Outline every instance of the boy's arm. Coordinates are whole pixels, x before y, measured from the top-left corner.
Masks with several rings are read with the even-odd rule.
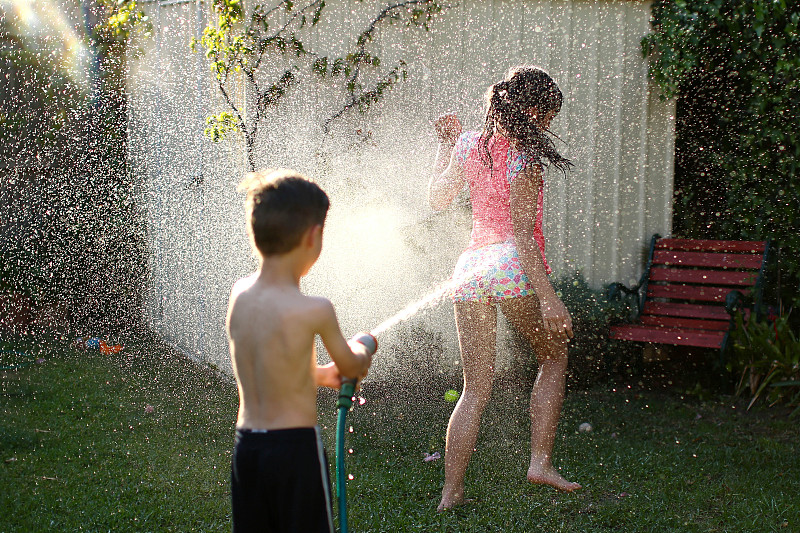
[[[334,362],[332,362],[325,365],[319,365],[316,367],[315,382],[318,387],[326,387],[334,389],[338,389],[341,388],[342,382],[342,377]]]
[[[317,331],[327,351],[342,377],[358,379],[364,377],[371,363],[371,358],[365,347],[359,343],[349,343],[342,335],[332,303],[325,298],[318,298],[319,306],[319,320]]]

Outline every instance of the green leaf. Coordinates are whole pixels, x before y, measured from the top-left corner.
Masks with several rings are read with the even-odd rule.
[[[780,381],[772,384],[771,387],[800,387],[800,380],[789,380],[785,381]]]

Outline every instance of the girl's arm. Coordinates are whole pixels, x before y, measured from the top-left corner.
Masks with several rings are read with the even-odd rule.
[[[568,311],[556,294],[548,278],[540,249],[534,238],[534,228],[539,192],[542,186],[542,172],[539,165],[531,164],[520,173],[511,185],[510,207],[515,241],[522,266],[532,285],[540,302],[545,329],[560,333],[565,333],[572,338],[572,322]]]
[[[453,148],[461,132],[461,125],[455,114],[441,116],[434,124],[439,141],[432,177],[429,183],[429,201],[432,208],[437,211],[446,208],[460,192],[464,185],[463,169],[457,160]]]

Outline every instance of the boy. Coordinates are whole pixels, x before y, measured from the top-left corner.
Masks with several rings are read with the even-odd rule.
[[[362,378],[370,367],[371,357],[363,345],[343,338],[331,301],[324,298],[306,296],[300,292],[299,282],[317,260],[321,252],[323,227],[329,204],[328,197],[316,184],[291,169],[279,169],[250,173],[238,189],[247,191],[246,212],[248,235],[259,262],[258,272],[236,282],[232,289],[226,323],[232,364],[240,399],[232,464],[232,503],[234,531],[333,532],[327,460],[320,439],[316,416],[316,386],[339,388],[343,377]],[[329,365],[317,366],[314,339],[320,336],[332,360]]]

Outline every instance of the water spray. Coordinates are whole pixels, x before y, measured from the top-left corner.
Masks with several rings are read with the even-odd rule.
[[[348,533],[346,492],[345,484],[346,478],[344,463],[344,443],[347,412],[352,406],[354,396],[357,383],[357,379],[343,379],[337,402],[337,423],[335,447],[336,451],[336,480],[337,498],[339,511],[340,533]],[[376,353],[378,345],[375,336],[369,333],[359,333],[351,339],[351,342],[357,342],[365,347],[367,352],[370,357]]]
[[[474,272],[478,270],[478,266],[458,276],[451,277],[435,286],[428,294],[409,304],[394,315],[384,321],[376,327],[372,329],[371,334],[377,336],[400,323],[414,316],[421,311],[434,306],[443,298],[449,294],[452,290],[466,279],[472,276]]]
[[[421,311],[435,305],[456,286],[475,271],[477,267],[457,277],[451,278],[441,283],[420,299],[408,305],[373,329],[370,333],[360,333],[353,337],[350,342],[357,342],[363,345],[371,357],[377,350],[378,345],[376,337],[392,327],[412,317]],[[340,533],[348,533],[346,493],[345,487],[346,477],[344,465],[344,441],[347,412],[352,406],[357,380],[344,378],[337,401],[336,458],[336,484],[340,526]],[[447,392],[452,393],[459,394],[455,391]]]

